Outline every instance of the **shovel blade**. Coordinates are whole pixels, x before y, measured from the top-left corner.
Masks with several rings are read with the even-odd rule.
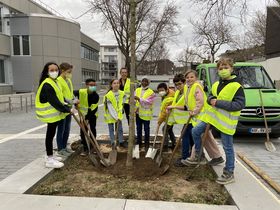
[[[157,153],[158,149],[153,149],[150,156],[151,159],[154,159]]]
[[[158,164],[158,167],[160,167],[162,162],[162,156],[160,155],[158,155],[156,159],[156,163]]]
[[[108,159],[102,159],[104,160],[100,160],[100,162],[103,166],[108,167],[111,165],[110,160]]]
[[[151,156],[153,149],[154,148],[150,147],[147,152],[145,156],[145,158],[151,158]]]
[[[169,163],[168,165],[166,165],[161,173],[161,175],[163,175],[167,173],[170,167]]]
[[[117,151],[116,150],[112,150],[109,154],[109,157],[108,158],[111,165],[114,165],[116,163],[117,159]]]
[[[139,145],[135,145],[133,149],[133,158],[139,159],[140,158],[139,149]]]
[[[273,143],[269,141],[266,141],[265,144],[266,149],[271,152],[275,152],[276,150],[276,149]]]
[[[100,163],[99,162],[94,155],[95,154],[89,153],[88,157],[89,155],[89,158],[93,164],[94,166],[99,167],[100,167]]]

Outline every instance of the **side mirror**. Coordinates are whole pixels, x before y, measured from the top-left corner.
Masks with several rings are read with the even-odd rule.
[[[208,93],[208,86],[204,86],[204,92],[207,93]]]

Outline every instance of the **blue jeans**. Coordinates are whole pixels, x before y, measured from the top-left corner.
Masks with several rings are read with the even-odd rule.
[[[112,145],[114,143],[114,139],[115,137],[114,133],[115,127],[114,129],[115,123],[109,123],[108,125],[110,138],[111,142]],[[118,139],[119,143],[123,143],[123,133],[122,122],[119,122],[118,133]]]
[[[150,121],[144,120],[140,118],[138,114],[136,114],[136,118],[137,134],[137,144],[142,145],[142,129],[144,124],[145,139],[145,143],[146,145],[149,144],[150,132]]]
[[[220,132],[221,134],[221,139],[223,146],[224,151],[226,156],[226,162],[225,167],[224,169],[229,172],[233,172],[234,171],[234,167],[235,157],[233,145],[233,136]],[[207,124],[204,122],[202,122],[192,129],[192,132],[193,138],[195,145],[195,150],[197,154],[199,153],[201,146],[201,136],[204,132],[206,128]]]
[[[182,141],[182,159],[186,159],[186,158],[190,157],[191,151],[191,149],[194,143],[193,141],[192,134],[192,128],[193,128],[192,124],[188,124],[187,128],[183,136]]]
[[[59,151],[66,148],[68,139],[69,137],[71,125],[71,114],[68,114],[63,120],[59,121],[57,128],[57,134],[56,138],[58,151]]]

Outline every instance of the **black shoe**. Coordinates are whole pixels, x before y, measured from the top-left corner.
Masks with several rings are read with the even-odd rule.
[[[163,148],[162,152],[168,152],[169,151],[169,147],[166,145],[164,145]]]
[[[174,162],[174,166],[177,167],[184,167],[187,165],[185,165],[181,162],[181,158],[179,158]]]
[[[168,145],[168,149],[169,147],[172,151],[175,147],[175,144],[171,143],[173,144]]]
[[[127,142],[126,141],[119,144],[121,146],[119,147],[127,148],[128,146]]]
[[[213,166],[215,166],[219,164],[224,162],[224,159],[221,157],[217,157],[219,158],[213,158],[210,162],[209,160],[208,165]]]
[[[148,144],[150,143],[145,143],[145,149],[146,153],[148,150],[150,145]]]

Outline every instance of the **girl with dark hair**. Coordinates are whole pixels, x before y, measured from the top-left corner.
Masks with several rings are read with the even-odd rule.
[[[53,140],[56,130],[57,124],[66,117],[64,113],[70,113],[71,111],[69,107],[64,103],[64,98],[60,86],[57,82],[57,78],[59,74],[59,68],[57,64],[53,62],[48,62],[50,63],[45,64],[43,71],[42,70],[41,77],[39,83],[39,87],[37,91],[35,102],[36,112],[36,117],[41,121],[47,123],[47,129],[45,143],[47,156],[45,166],[52,168],[60,168],[65,165],[61,162],[62,158],[53,155]]]
[[[114,143],[114,124],[118,125],[118,136],[119,143],[121,147],[126,147],[126,146],[123,140],[123,130],[122,126],[123,112],[122,114],[123,109],[123,105],[126,99],[125,95],[123,91],[119,90],[120,85],[119,80],[115,79],[113,79],[110,83],[109,91],[107,93],[104,97],[104,108],[105,114],[104,112],[105,121],[108,125],[109,129],[109,133],[111,141],[111,145],[115,144]]]

